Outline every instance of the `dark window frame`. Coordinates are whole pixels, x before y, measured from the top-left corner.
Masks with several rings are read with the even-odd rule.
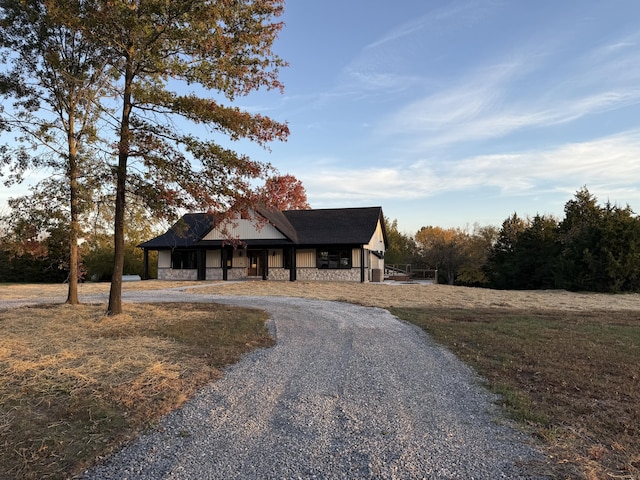
[[[351,269],[353,261],[352,258],[352,249],[348,248],[330,248],[325,249],[316,249],[316,267],[319,269]]]
[[[196,250],[174,250],[171,254],[171,268],[177,270],[197,270],[197,254]]]

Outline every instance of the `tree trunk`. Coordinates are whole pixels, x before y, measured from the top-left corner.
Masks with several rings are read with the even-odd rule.
[[[126,172],[127,153],[119,152],[119,163],[117,171],[116,199],[115,206],[114,235],[114,260],[107,315],[118,315],[122,313],[122,280],[124,265],[124,224],[125,202]]]
[[[70,212],[71,216],[69,240],[69,267],[67,304],[75,305],[79,304],[78,291],[78,270],[79,262],[78,245],[79,229],[78,182],[77,147],[75,136],[73,116],[75,113],[72,111],[69,116],[68,142],[69,156],[70,204]]]
[[[124,265],[125,248],[124,235],[124,223],[126,200],[125,196],[127,175],[127,165],[130,149],[130,118],[132,107],[132,90],[134,74],[132,65],[133,53],[133,47],[131,47],[127,63],[124,82],[123,103],[123,109],[120,130],[118,165],[116,175],[116,194],[114,228],[114,260],[107,315],[118,315],[122,313],[122,280]]]

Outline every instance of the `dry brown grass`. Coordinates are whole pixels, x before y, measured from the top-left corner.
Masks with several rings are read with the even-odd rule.
[[[542,309],[579,311],[598,310],[640,310],[640,294],[611,295],[607,294],[575,293],[557,290],[539,291],[506,291],[439,285],[417,284],[406,284],[335,282],[259,282],[220,282],[199,288],[188,289],[187,293],[230,295],[268,295],[302,297],[343,301],[364,305],[384,308],[395,307],[436,307]]]
[[[546,443],[556,478],[640,478],[639,410],[640,400],[640,295],[579,294],[560,291],[501,291],[434,285],[404,285],[310,282],[169,282],[147,281],[124,283],[126,289],[184,288],[185,294],[232,295],[271,295],[316,298],[387,308],[420,325],[478,370],[504,398],[506,409]],[[191,306],[187,316],[183,312],[187,305],[146,307],[127,305],[127,316],[103,319],[104,306],[46,307],[0,312],[0,367],[2,371],[0,390],[4,402],[0,416],[0,446],[7,450],[0,459],[1,466],[9,454],[18,467],[0,478],[13,478],[16,471],[28,478],[28,465],[36,465],[40,472],[71,470],[60,450],[74,450],[68,458],[81,458],[83,462],[139,429],[150,417],[150,405],[160,414],[176,407],[192,390],[183,386],[186,381],[194,388],[219,374],[215,363],[201,350],[207,341],[192,332],[201,332],[200,315],[209,318],[213,306]],[[66,298],[66,286],[1,286],[0,300],[48,298],[61,302]],[[108,292],[109,284],[82,284],[79,296]],[[14,432],[30,428],[32,433],[17,441]],[[65,446],[62,437],[84,439]],[[235,355],[221,352],[226,361],[232,361]],[[93,354],[103,351],[111,361]],[[9,325],[14,333],[5,335]],[[105,378],[103,386],[95,378]]]
[[[219,368],[234,361],[250,349],[271,344],[272,340],[264,328],[265,314],[259,311],[209,304],[165,304],[160,305],[126,305],[124,315],[104,318],[105,305],[47,305],[7,310],[0,313],[0,479],[66,478],[152,423],[162,415],[176,408],[198,388],[221,375]]]
[[[0,283],[0,302],[8,300],[31,299],[45,299],[54,302],[62,302],[67,298],[68,284],[18,284]],[[186,286],[193,286],[196,282],[166,282],[154,280],[123,283],[123,291],[132,290],[153,290]],[[102,282],[88,282],[78,284],[78,288],[79,296],[99,294],[108,294],[110,287],[110,283]]]

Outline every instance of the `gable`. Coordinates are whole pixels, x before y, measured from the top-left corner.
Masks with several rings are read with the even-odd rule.
[[[385,234],[382,222],[379,220],[377,223],[376,229],[367,246],[368,249],[372,251],[384,253],[386,250],[386,241]]]
[[[381,207],[359,208],[276,211],[260,209],[253,214],[262,220],[239,219],[226,221],[223,225],[215,226],[213,215],[201,213],[197,214],[186,214],[164,234],[139,245],[139,247],[152,249],[175,248],[192,248],[200,245],[204,247],[224,244],[225,241],[234,239],[255,244],[267,242],[274,244],[306,246],[341,245],[365,246],[370,250],[384,253],[387,243]]]
[[[254,220],[241,219],[224,222],[223,226],[216,227],[204,236],[201,240],[225,240],[231,238],[235,238],[243,240],[284,240],[288,237],[284,235],[271,224],[262,222],[257,222]]]

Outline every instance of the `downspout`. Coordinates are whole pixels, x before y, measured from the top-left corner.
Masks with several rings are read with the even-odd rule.
[[[360,248],[360,260],[361,266],[360,264],[361,276],[361,283],[365,283],[365,261],[364,263],[365,257],[365,251],[364,246],[363,244]]]

